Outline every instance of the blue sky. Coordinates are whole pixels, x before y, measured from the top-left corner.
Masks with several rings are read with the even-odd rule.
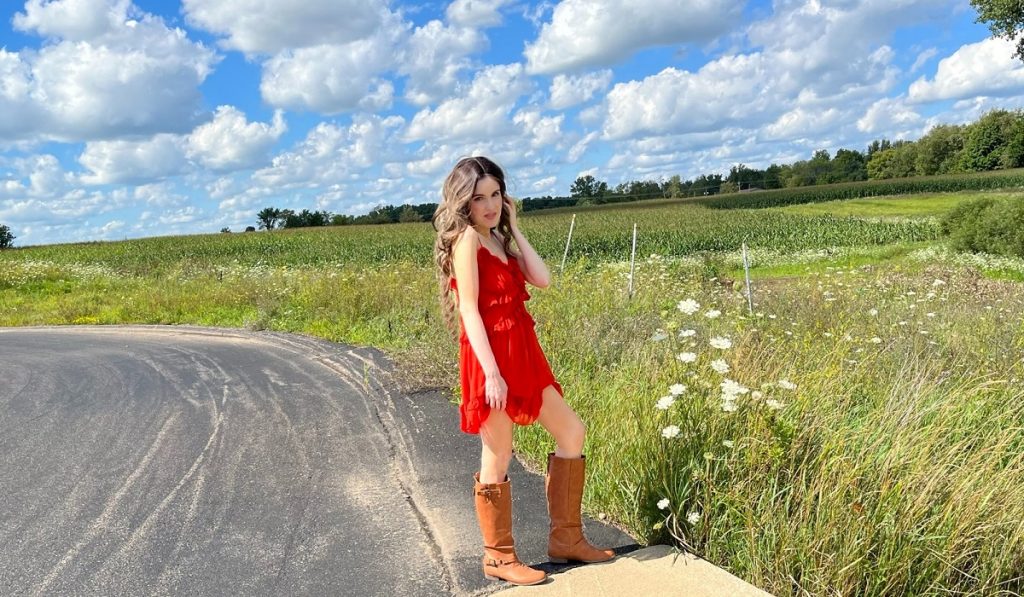
[[[241,230],[266,206],[359,215],[378,205],[437,202],[442,179],[460,156],[489,155],[505,167],[514,196],[566,195],[575,177],[590,173],[613,186],[623,181],[727,172],[736,163],[759,167],[809,158],[816,149],[863,148],[876,137],[917,139],[935,124],[969,122],[992,108],[1024,106],[1024,64],[1013,59],[1010,42],[992,39],[966,0],[693,0],[563,0],[559,2],[476,0],[413,4],[368,0],[31,0],[0,7],[0,220],[17,235],[16,245]]]

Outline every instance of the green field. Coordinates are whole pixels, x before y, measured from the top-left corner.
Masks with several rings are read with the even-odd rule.
[[[574,240],[564,272],[560,267],[571,210],[527,212],[521,227],[555,274],[548,290],[529,289],[538,334],[568,400],[588,425],[586,509],[624,527],[643,541],[680,544],[775,595],[1020,594],[1024,588],[1024,299],[1024,261],[1017,259],[952,253],[939,237],[936,217],[976,192],[835,201],[766,209],[714,209],[684,201],[578,208]],[[406,389],[441,388],[458,400],[457,343],[442,326],[431,256],[434,231],[427,223],[163,238],[25,248],[0,252],[0,325],[150,323],[183,323],[289,331],[383,348],[397,361]],[[553,446],[541,428],[517,429],[516,451],[537,466]],[[742,293],[741,245],[746,242],[754,269],[754,313]],[[626,294],[632,224],[639,229],[634,295]],[[678,308],[688,298],[700,304],[690,315]]]

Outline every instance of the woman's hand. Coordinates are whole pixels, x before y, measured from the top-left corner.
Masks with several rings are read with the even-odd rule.
[[[494,409],[501,410],[505,410],[508,389],[506,383],[500,373],[497,373],[492,376],[488,375],[485,379],[485,398],[488,405]]]
[[[508,213],[510,229],[513,231],[517,230],[517,217],[515,200],[511,197],[507,195],[503,197],[503,202],[504,208]]]

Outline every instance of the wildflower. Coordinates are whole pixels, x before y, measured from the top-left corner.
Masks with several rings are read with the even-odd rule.
[[[757,390],[755,390],[751,392],[751,398],[754,400],[758,400],[762,399],[764,395],[762,391]]]
[[[925,314],[927,315],[925,316],[930,317],[935,317],[936,315],[937,314],[933,312],[929,312]]]
[[[678,335],[680,339],[694,336],[697,333],[696,330],[690,329],[686,329],[680,331]]]
[[[666,509],[669,505],[671,501],[667,498],[663,498],[657,502],[657,507],[662,510]]]
[[[935,279],[932,284],[934,286],[940,286],[946,284],[945,280],[939,279]]]
[[[669,425],[662,430],[662,436],[667,439],[672,439],[678,436],[680,432],[680,428],[676,425]]]
[[[688,298],[688,299],[681,301],[677,304],[677,308],[684,314],[691,315],[695,313],[700,307],[699,303],[692,298]]]
[[[692,352],[682,352],[675,357],[680,361],[684,363],[691,363],[696,361],[697,355]]]
[[[731,399],[738,395],[746,394],[749,390],[749,389],[734,380],[727,378],[721,382],[720,387],[722,391],[723,398],[727,397]]]
[[[875,308],[873,308],[868,311],[869,315],[873,316],[877,316],[878,314],[878,310]]]
[[[724,374],[729,372],[730,368],[727,362],[723,359],[717,359],[710,364],[711,368],[720,374]]]
[[[733,412],[737,410],[737,406],[734,400],[728,399],[730,400],[724,400],[721,407],[724,412]]]
[[[699,521],[701,516],[700,512],[692,511],[687,514],[687,521],[691,524],[695,524]]]
[[[668,336],[663,329],[659,329],[652,335],[651,340],[656,342],[665,340]]]
[[[784,404],[774,399],[768,399],[765,403],[768,407],[774,410],[778,410],[783,408]]]
[[[870,341],[873,343],[878,344],[882,342],[882,339],[876,336],[877,337],[872,337]]]
[[[783,388],[788,390],[792,390],[796,389],[797,385],[793,383],[786,379],[781,379],[778,381],[778,385]]]
[[[715,337],[710,340],[710,344],[713,348],[720,349],[727,349],[731,347],[731,340],[726,337]]]
[[[729,440],[727,439],[722,441],[722,445],[728,448],[733,448],[734,444],[733,440]]]
[[[704,314],[706,318],[713,319],[718,317],[721,315],[721,311],[716,309],[707,310]]]
[[[667,396],[660,397],[656,403],[655,407],[659,410],[666,410],[672,406],[675,401],[675,397],[671,395],[665,395]]]
[[[676,396],[682,394],[686,390],[686,386],[679,383],[671,385],[669,389],[671,395]]]

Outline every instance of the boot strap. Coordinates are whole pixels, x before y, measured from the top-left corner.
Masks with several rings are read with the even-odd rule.
[[[505,565],[523,565],[521,561],[514,555],[513,558],[509,560],[501,559],[487,558],[486,564],[490,566],[499,567]]]
[[[476,491],[476,495],[482,495],[486,497],[498,497],[502,494],[500,488],[496,487],[482,487]]]

